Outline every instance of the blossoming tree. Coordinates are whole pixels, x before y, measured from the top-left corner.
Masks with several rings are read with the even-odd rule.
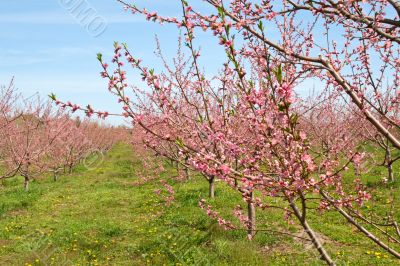
[[[248,216],[244,217],[238,209],[234,211],[249,231],[250,239],[255,234],[255,208],[267,210],[271,208],[282,209],[288,219],[293,218],[304,229],[322,258],[329,265],[335,264],[308,221],[309,206],[317,203],[320,211],[333,209],[373,242],[399,258],[398,246],[392,246],[385,238],[400,244],[397,233],[383,230],[379,224],[371,223],[360,214],[358,207],[371,198],[358,175],[351,180],[352,186],[344,186],[342,175],[351,163],[359,167],[362,156],[354,151],[357,143],[352,138],[351,122],[355,113],[360,114],[396,148],[400,149],[400,141],[388,126],[398,128],[399,122],[392,111],[382,113],[378,107],[381,100],[379,88],[385,78],[392,77],[393,83],[389,99],[390,110],[397,110],[399,102],[398,85],[398,65],[397,15],[386,11],[389,7],[396,12],[400,10],[395,1],[262,1],[255,3],[244,0],[225,1],[219,0],[206,0],[215,10],[212,14],[203,14],[182,0],[181,5],[183,15],[181,19],[165,17],[122,1],[126,9],[143,15],[149,20],[162,23],[172,23],[185,30],[185,43],[189,56],[180,58],[173,67],[165,66],[165,71],[161,73],[147,67],[129,51],[126,45],[114,44],[113,69],[98,55],[103,68],[101,75],[108,80],[108,88],[123,106],[123,114],[153,138],[154,146],[169,144],[178,151],[174,159],[185,162],[211,180],[217,178],[240,193],[248,204]],[[297,106],[298,98],[294,89],[310,79],[317,79],[320,85],[328,90],[332,89],[353,103],[345,108],[353,110],[334,121],[339,128],[346,128],[339,137],[350,142],[352,148],[343,153],[343,142],[336,138],[335,132],[312,132],[302,121],[312,121],[312,117],[302,117]],[[221,73],[209,80],[201,70],[199,59],[201,55],[194,42],[196,29],[213,32],[226,54],[226,62],[221,68]],[[127,72],[123,69],[126,62],[141,74],[145,88],[132,85],[133,97],[128,93]],[[201,201],[200,205],[226,228],[233,228],[234,224],[220,217]],[[334,125],[328,120],[341,113],[332,110],[319,110],[327,120],[316,121],[321,124]],[[82,109],[89,115],[96,113],[102,117],[108,116],[108,112],[100,112],[67,103],[73,110]],[[270,200],[277,197],[284,199],[284,205],[276,206]],[[321,144],[319,152],[325,154],[320,158],[311,150]],[[275,29],[277,34],[269,34],[266,29]],[[332,41],[331,33],[341,42]],[[373,227],[375,231],[368,229],[363,223]],[[391,229],[396,230],[394,222]],[[168,153],[161,153],[168,158]]]

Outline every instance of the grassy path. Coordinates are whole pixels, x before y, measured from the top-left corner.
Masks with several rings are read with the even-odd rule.
[[[187,205],[178,212],[167,209],[154,192],[156,185],[133,186],[134,174],[132,161],[132,152],[129,146],[120,145],[114,148],[107,156],[101,166],[96,169],[78,171],[70,176],[62,176],[58,182],[52,182],[50,177],[33,183],[29,193],[25,193],[21,187],[21,180],[6,180],[0,190],[0,265],[64,265],[126,265],[161,264],[171,262],[189,263],[206,255],[207,246],[203,250],[202,245],[207,245],[210,232],[205,231],[208,221],[201,211],[195,213],[198,197],[188,198],[184,201]],[[198,222],[186,221],[188,215]],[[182,196],[189,197],[190,190]],[[199,244],[199,249],[190,246]],[[205,229],[198,232],[197,228]]]
[[[134,159],[131,148],[125,145],[117,145],[105,158],[102,164],[95,169],[78,169],[71,176],[62,176],[59,181],[53,182],[50,177],[42,179],[32,183],[31,191],[27,193],[23,191],[20,178],[3,181],[0,187],[0,265],[176,265],[321,265],[312,250],[308,249],[307,244],[285,235],[267,234],[256,235],[256,241],[248,242],[243,231],[226,232],[222,230],[197,207],[199,199],[207,195],[207,186],[201,179],[188,182],[174,184],[177,199],[169,208],[153,191],[158,187],[155,183],[138,186],[132,186],[135,179],[134,168],[141,167]],[[324,220],[315,217],[319,227],[329,226],[336,228],[327,238],[326,244],[335,258],[345,262],[341,265],[393,265],[397,262],[385,257],[376,255],[373,247],[364,249],[352,248],[349,243],[364,243],[356,237],[348,234],[350,229],[338,221],[330,220],[329,216]],[[226,188],[219,186],[217,190],[217,199],[212,203],[222,212],[230,215],[232,206],[228,202],[240,202],[238,195],[234,195]],[[281,225],[281,214],[270,212],[259,216],[259,220],[269,228],[287,227],[287,232],[297,233],[295,226]]]

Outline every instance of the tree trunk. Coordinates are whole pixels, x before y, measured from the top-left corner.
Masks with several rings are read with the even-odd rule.
[[[336,265],[330,257],[329,255],[318,238],[316,234],[309,225],[307,221],[301,222],[304,229],[310,238],[315,248],[317,249],[321,256],[321,259],[325,261],[327,264],[328,265]]]
[[[185,175],[188,180],[190,180],[190,175],[189,168],[185,166]]]
[[[188,180],[190,179],[190,172],[188,166],[187,168],[188,162],[188,158],[185,158],[185,168],[184,172],[185,170],[185,175]]]
[[[387,147],[386,150],[387,169],[388,171],[388,181],[390,182],[394,182],[394,175],[392,159],[390,148],[391,147]]]
[[[342,216],[346,218],[348,222],[354,225],[357,229],[374,242],[385,250],[387,250],[387,251],[398,259],[400,259],[400,253],[393,249],[387,244],[382,241],[364,227],[354,219],[343,209],[339,207],[334,204],[331,205],[342,215]],[[332,203],[332,201],[330,197],[322,191],[320,191],[321,195],[327,200],[331,203]]]
[[[215,177],[213,176],[211,176],[209,180],[209,198],[215,198]]]
[[[389,182],[393,182],[395,181],[393,167],[392,163],[389,163],[387,167],[388,167],[388,180]]]
[[[238,160],[236,157],[235,162],[235,171],[238,171]],[[238,182],[236,178],[235,177],[234,182],[235,187],[238,187]]]
[[[180,171],[180,165],[178,161],[176,161],[176,170],[179,177]]]
[[[29,191],[29,182],[30,180],[28,176],[24,176],[24,187],[25,191]]]
[[[54,182],[56,182],[58,179],[57,172],[55,171],[54,170],[53,177]]]
[[[249,220],[248,229],[248,235],[251,235],[249,236],[254,237],[256,233],[256,212],[254,200],[254,194],[252,191],[250,194],[250,200],[248,203],[248,222]]]
[[[290,200],[290,206],[294,212],[295,215],[300,222],[300,223],[307,234],[310,238],[314,246],[318,251],[321,256],[321,259],[327,263],[327,265],[333,266],[336,265],[330,257],[326,250],[323,246],[316,234],[310,226],[307,221],[305,215],[305,213],[302,214],[294,202]]]

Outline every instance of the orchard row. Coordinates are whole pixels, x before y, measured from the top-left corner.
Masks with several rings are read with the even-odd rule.
[[[108,64],[100,53],[98,58],[103,69],[100,75],[108,81],[108,88],[122,106],[121,115],[132,121],[136,136],[141,138],[147,148],[187,169],[200,173],[209,185],[209,197],[215,197],[215,180],[220,180],[241,196],[248,206],[246,212],[239,207],[232,210],[240,222],[228,221],[203,200],[198,203],[212,219],[216,219],[226,229],[246,228],[250,239],[257,233],[256,210],[266,212],[273,208],[282,211],[282,218],[296,223],[303,228],[323,260],[329,265],[335,264],[310,224],[308,219],[310,211],[322,215],[329,210],[344,219],[364,236],[400,260],[400,230],[397,224],[398,214],[393,206],[387,216],[367,215],[360,206],[372,198],[362,178],[371,167],[378,167],[371,158],[383,153],[381,165],[387,168],[388,173],[383,182],[394,182],[393,164],[399,159],[400,139],[400,36],[400,6],[397,1],[384,0],[344,1],[289,1],[205,0],[206,8],[191,6],[189,1],[181,0],[179,8],[182,17],[170,17],[120,1],[127,11],[144,16],[147,20],[180,28],[183,33],[176,56],[171,63],[165,58],[159,45],[157,53],[164,63],[162,71],[147,66],[130,51],[126,44],[115,43],[113,59]],[[206,73],[207,65],[216,63],[204,61],[196,37],[202,30],[219,44],[219,51],[226,56],[218,73]],[[60,106],[84,110],[88,116],[95,114],[105,118],[109,113],[58,101]],[[131,66],[142,78],[143,84],[128,84],[126,65]]]
[[[55,181],[60,173],[71,173],[75,166],[85,160],[90,160],[91,155],[97,157],[111,148],[116,141],[120,141],[126,135],[126,130],[122,128],[113,128],[88,119],[81,121],[78,117],[74,119],[63,109],[56,108],[48,101],[44,101],[35,96],[25,99],[15,89],[12,81],[8,87],[2,87],[0,98],[0,153],[2,172],[0,179],[4,179],[19,176],[24,177],[24,188],[28,190],[30,181],[50,171]]]

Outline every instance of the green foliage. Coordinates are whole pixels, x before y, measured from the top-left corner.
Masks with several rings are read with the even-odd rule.
[[[97,57],[98,61],[102,62],[102,54],[101,53],[97,53]]]
[[[129,146],[120,144],[116,146],[106,157],[103,163],[97,169],[87,170],[81,167],[70,176],[61,176],[59,182],[53,182],[51,178],[45,177],[32,183],[31,190],[27,193],[23,191],[20,178],[5,180],[0,185],[0,260],[2,265],[61,265],[68,260],[74,265],[269,265],[322,265],[316,253],[308,243],[291,236],[274,232],[279,231],[302,236],[299,226],[286,224],[281,211],[272,209],[258,212],[258,228],[272,230],[258,233],[252,243],[247,240],[245,231],[223,231],[216,222],[210,220],[198,206],[199,199],[206,198],[207,192],[207,183],[199,176],[194,176],[191,181],[173,183],[177,198],[171,207],[166,207],[163,201],[153,191],[159,187],[158,182],[137,186],[132,185],[136,179],[134,170],[142,166],[135,158]],[[339,265],[395,265],[399,263],[356,232],[332,211],[322,215],[310,212],[310,223],[323,238],[327,248]],[[206,200],[227,219],[237,223],[232,213],[232,208],[239,203],[246,207],[239,196],[221,182],[216,183],[216,199]],[[375,204],[384,207],[378,211],[384,213],[389,205],[384,204],[391,188],[387,186],[378,186],[378,177],[371,175],[366,177],[365,181],[375,188],[378,200]],[[168,168],[162,175],[164,179],[176,174],[172,168]],[[363,209],[374,208],[371,203]]]
[[[273,72],[276,78],[279,83],[282,83],[283,79],[283,75],[282,66],[280,65],[275,69],[274,68]]]

